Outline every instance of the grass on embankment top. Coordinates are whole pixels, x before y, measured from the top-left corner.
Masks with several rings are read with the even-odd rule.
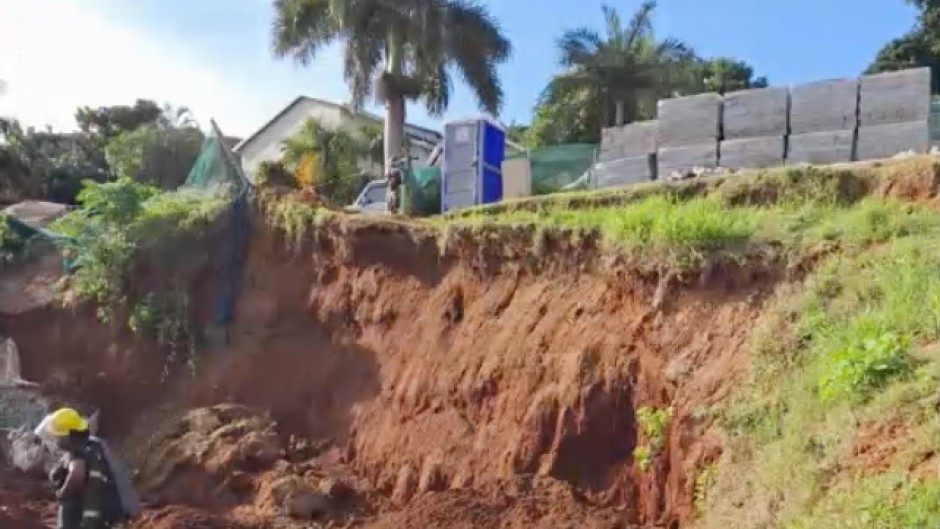
[[[882,161],[823,166],[799,165],[749,170],[737,173],[673,182],[658,181],[605,189],[567,192],[508,200],[447,213],[444,218],[457,219],[485,217],[520,211],[539,211],[555,209],[573,210],[626,205],[652,196],[663,195],[686,199],[698,196],[715,195],[730,203],[766,204],[789,201],[802,202],[809,200],[833,200],[844,203],[854,202],[866,196],[874,194],[916,195],[935,194],[940,173],[940,160],[932,156],[914,156]]]
[[[859,246],[885,241],[892,238],[936,231],[940,234],[940,215],[927,206],[890,200],[867,198],[853,204],[843,205],[832,202],[789,202],[763,206],[734,206],[715,196],[698,197],[682,200],[671,196],[655,195],[627,205],[575,210],[554,208],[537,211],[515,211],[473,218],[443,220],[445,224],[478,226],[501,225],[534,225],[544,229],[598,230],[606,242],[617,248],[630,252],[672,255],[678,261],[711,251],[739,249],[751,244],[779,243],[788,249],[799,250],[813,247],[825,242]]]

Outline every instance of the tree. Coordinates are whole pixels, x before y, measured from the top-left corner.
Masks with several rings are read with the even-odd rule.
[[[560,64],[568,70],[553,78],[549,86],[549,101],[553,93],[559,96],[580,91],[582,95],[588,93],[596,98],[602,122],[606,126],[620,125],[652,112],[659,97],[669,93],[678,81],[678,67],[693,56],[685,43],[675,39],[658,40],[654,37],[651,16],[657,4],[653,1],[645,1],[633,14],[628,24],[624,26],[618,13],[614,8],[604,5],[603,10],[606,24],[604,36],[589,28],[581,28],[565,32],[558,42],[561,53]]]
[[[500,111],[503,101],[503,92],[496,67],[510,56],[511,46],[498,25],[485,8],[471,0],[276,0],[273,30],[273,50],[279,57],[291,57],[303,65],[312,61],[327,44],[340,40],[344,47],[344,77],[350,88],[353,106],[359,108],[371,94],[385,105],[384,159],[400,154],[403,142],[406,102],[421,100],[431,115],[441,116],[450,102],[453,73],[459,73],[474,92],[481,109],[495,115]]]
[[[87,106],[81,107],[76,111],[75,118],[80,130],[87,134],[109,139],[121,133],[134,130],[142,126],[155,123],[163,117],[163,109],[151,100],[138,99],[133,106],[120,105],[92,108]]]
[[[910,4],[917,8],[919,12],[915,26],[907,33],[889,42],[882,47],[864,73],[869,74],[918,67],[931,67],[932,80],[932,92],[940,92],[940,0],[905,0]]]
[[[356,136],[342,129],[326,127],[312,118],[305,121],[298,132],[284,141],[282,145],[283,163],[286,168],[293,170],[300,185],[309,185],[315,188],[319,194],[334,204],[347,204],[352,201],[362,184],[361,172],[358,166],[359,160],[367,156],[371,145],[363,135]]]
[[[696,75],[696,81],[700,83],[694,87],[693,91],[702,92],[716,92],[722,94],[729,92],[746,89],[768,87],[768,81],[766,77],[754,77],[754,69],[744,61],[726,57],[718,57],[698,61]]]
[[[184,183],[200,151],[205,137],[200,130],[192,127],[172,128],[151,124],[118,135],[109,141],[105,150],[107,162],[116,177],[128,177],[137,182],[154,186],[164,190],[175,189]]]
[[[570,86],[563,88],[549,86],[542,95],[534,111],[533,121],[526,131],[523,142],[528,148],[568,143],[599,143],[601,130],[603,126],[602,105],[598,103],[599,94],[595,88],[575,87]]]

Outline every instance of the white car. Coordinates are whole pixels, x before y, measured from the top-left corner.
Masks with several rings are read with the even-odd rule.
[[[353,203],[345,208],[348,211],[366,213],[387,213],[387,204],[386,200],[387,184],[386,180],[375,180],[366,184],[358,196]]]

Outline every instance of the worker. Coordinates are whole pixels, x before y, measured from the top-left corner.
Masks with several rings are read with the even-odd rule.
[[[98,439],[91,436],[88,421],[72,408],[62,408],[49,415],[40,426],[45,434],[52,436],[59,448],[65,452],[63,458],[50,474],[59,506],[58,510],[57,529],[106,529],[124,517],[120,500],[106,453],[106,449]]]
[[[387,186],[386,195],[386,200],[387,212],[394,213],[399,210],[401,194],[401,189],[404,176],[399,166],[399,157],[392,157],[389,161],[389,169],[386,175],[386,182]]]

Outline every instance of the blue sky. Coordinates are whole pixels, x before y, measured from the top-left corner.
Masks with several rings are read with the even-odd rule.
[[[335,49],[307,68],[273,58],[270,48],[271,1],[263,0],[0,0],[0,78],[8,83],[7,93],[0,96],[0,114],[12,114],[32,125],[52,124],[57,129],[71,128],[75,106],[129,102],[141,96],[191,107],[201,121],[214,116],[228,134],[248,135],[293,98],[301,94],[340,101],[347,98]],[[747,61],[775,85],[859,74],[884,43],[911,28],[915,13],[901,0],[789,0],[781,3],[762,0],[661,0],[654,20],[658,36],[681,38],[703,55],[730,55]],[[555,39],[566,29],[579,26],[602,27],[601,3],[590,0],[485,0],[514,44],[514,57],[501,71],[507,98],[502,121],[528,122],[535,99],[556,68]],[[459,86],[447,118],[464,117],[478,113],[472,96]],[[417,105],[409,108],[409,120],[424,125],[436,124]],[[607,1],[627,17],[640,0]]]

